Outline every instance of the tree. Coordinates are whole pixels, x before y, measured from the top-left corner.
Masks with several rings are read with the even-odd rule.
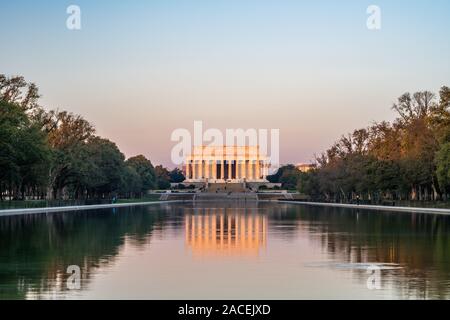
[[[317,170],[312,170],[310,171],[305,173],[301,172],[299,176],[297,187],[300,193],[306,194],[310,196],[314,199],[320,199],[321,195],[320,184],[319,185]]]
[[[170,178],[169,173],[167,169],[160,165],[159,165],[155,167],[155,171],[157,184],[158,189],[166,189],[170,188]]]
[[[438,181],[441,189],[447,199],[450,194],[450,142],[446,142],[448,143],[443,144],[438,152],[436,157],[437,175]]]
[[[148,160],[144,155],[140,155],[129,158],[126,162],[126,165],[129,166],[135,170],[139,176],[141,180],[141,192],[145,192],[149,190],[153,189],[157,186],[155,170],[150,160]]]
[[[122,182],[119,190],[120,194],[121,194],[127,198],[131,198],[140,197],[142,194],[142,181],[141,177],[137,172],[134,167],[129,165],[125,165],[122,175]]]
[[[291,165],[287,165],[280,167],[276,173],[267,177],[268,181],[272,183],[281,183],[283,188],[285,188],[291,190],[296,189],[298,184],[298,180],[300,175],[300,172],[294,165],[290,164]]]
[[[167,187],[170,178],[166,168],[158,168],[158,178],[151,162],[142,155],[130,158],[125,163],[125,157],[114,143],[106,139],[96,136],[94,127],[82,117],[66,111],[53,110],[49,111],[38,105],[39,94],[37,86],[32,83],[27,83],[23,77],[19,76],[8,77],[0,73],[0,199],[7,195],[11,198],[23,198],[30,195],[52,199],[107,198],[119,193],[128,197],[141,196],[143,192],[156,187]],[[171,174],[172,179],[183,181],[182,173],[175,170]]]
[[[180,183],[184,181],[186,179],[183,173],[180,169],[176,168],[169,172],[169,179],[171,183]]]
[[[5,102],[14,104],[20,107],[24,111],[33,109],[33,108],[37,107],[37,101],[40,97],[39,95],[37,86],[33,83],[27,83],[22,76],[7,77],[3,74],[0,74],[0,100]]]
[[[440,188],[446,199],[448,199],[450,195],[450,88],[445,86],[440,89],[440,96],[439,107],[436,111],[432,120],[433,125],[436,126],[437,138],[440,143],[439,149],[436,155],[436,173]]]
[[[434,94],[428,91],[417,92],[413,94],[407,93],[403,94],[394,105],[393,109],[398,113],[397,119],[392,123],[385,122],[377,123],[366,129],[356,130],[351,134],[342,137],[332,146],[317,158],[318,170],[310,173],[305,177],[301,177],[300,190],[317,193],[317,186],[324,199],[338,201],[350,201],[357,196],[372,201],[380,201],[387,199],[439,200],[442,184],[446,184],[444,177],[446,173],[446,148],[441,146],[450,139],[450,117],[449,112],[450,90],[446,87],[442,87],[440,93],[440,101],[437,102]],[[316,181],[315,188],[308,188],[312,181]]]
[[[99,198],[111,197],[114,194],[118,192],[120,187],[122,184],[122,176],[124,168],[125,156],[121,153],[116,144],[106,139],[98,137],[90,137],[85,146],[86,152],[84,152],[83,163],[89,163],[89,165],[84,167],[88,170],[76,170],[79,174],[72,183],[74,184],[78,181],[84,181],[89,194]],[[76,169],[80,167],[75,166]]]
[[[45,136],[36,125],[29,121],[24,109],[17,103],[9,102],[0,99],[0,197],[7,190],[10,197],[20,198],[24,199],[26,190],[28,189],[32,190],[34,194],[39,193],[39,188],[45,180],[45,171],[48,166],[49,160],[49,149],[47,145]]]
[[[80,156],[82,153],[82,149],[89,139],[94,136],[95,131],[93,126],[87,121],[80,116],[64,111],[51,111],[49,112],[40,112],[35,121],[41,125],[48,138],[48,142],[52,150],[52,164],[49,173],[49,189],[47,195],[50,199],[55,198],[62,198],[64,196],[64,191],[79,173],[76,164],[80,162]]]
[[[392,108],[397,111],[400,117],[399,121],[407,123],[414,121],[418,119],[422,119],[427,117],[435,106],[435,94],[428,91],[424,91],[422,92],[417,92],[412,95],[412,97],[410,93],[406,93],[399,97],[397,103],[394,104]]]

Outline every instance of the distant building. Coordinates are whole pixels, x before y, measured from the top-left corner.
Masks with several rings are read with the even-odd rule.
[[[311,170],[316,168],[316,165],[314,164],[306,164],[300,163],[302,164],[297,164],[296,167],[298,170],[305,173],[311,171]]]
[[[234,182],[267,182],[266,177],[268,175],[270,164],[267,156],[260,153],[259,146],[195,146],[191,153],[186,156],[185,163],[186,182],[207,182],[211,183]]]

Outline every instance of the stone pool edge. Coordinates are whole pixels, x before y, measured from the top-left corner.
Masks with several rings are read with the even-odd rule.
[[[36,208],[8,209],[0,210],[0,217],[31,214],[52,213],[72,211],[92,210],[101,209],[141,206],[161,204],[184,203],[207,202],[209,201],[181,200],[169,200],[167,201],[159,201],[115,204],[89,205],[77,206],[56,207]],[[333,207],[337,207],[354,209],[369,210],[388,211],[410,213],[420,213],[444,215],[450,215],[450,209],[431,208],[409,207],[384,206],[368,205],[343,204],[333,203],[308,202],[296,201],[289,201],[279,200],[275,201],[267,200],[258,200],[257,202],[277,203],[314,206]]]
[[[319,206],[336,207],[356,209],[368,210],[389,211],[411,213],[424,213],[429,214],[450,215],[450,209],[431,208],[411,207],[382,206],[372,205],[362,205],[348,204],[328,203],[312,202],[292,201],[288,201],[280,200],[276,203],[284,203],[302,205]],[[269,200],[260,200],[260,202],[274,202]]]

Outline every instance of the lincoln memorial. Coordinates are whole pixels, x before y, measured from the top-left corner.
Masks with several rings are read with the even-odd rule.
[[[268,174],[270,166],[267,156],[260,153],[259,146],[197,146],[192,149],[192,153],[187,155],[185,161],[186,182],[207,182],[211,183],[232,182],[238,183],[241,182],[266,182],[266,177]]]

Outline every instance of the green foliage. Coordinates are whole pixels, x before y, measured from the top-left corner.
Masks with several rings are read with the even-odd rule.
[[[157,188],[160,189],[166,189],[170,188],[170,178],[169,171],[165,168],[160,165],[155,167],[155,171],[157,184]]]
[[[319,185],[317,176],[317,172],[318,171],[314,170],[307,173],[301,173],[299,177],[297,187],[300,193],[309,195],[314,198],[318,198],[320,195],[320,185]]]
[[[88,199],[107,198],[119,195],[126,197],[140,197],[151,189],[168,189],[171,183],[180,183],[186,179],[180,169],[169,171],[161,166],[154,167],[150,161],[141,154],[127,160],[114,143],[96,136],[94,127],[80,116],[64,111],[53,110],[47,111],[37,104],[39,93],[35,84],[28,83],[20,76],[8,77],[0,74],[0,200],[29,198],[38,199]],[[416,200],[434,200],[450,197],[450,88],[442,87],[437,100],[433,93],[426,91],[402,95],[392,108],[399,114],[393,123],[381,122],[342,137],[316,159],[317,168],[307,173],[302,173],[293,165],[282,166],[276,174],[268,177],[269,182],[280,183],[284,189],[295,189],[314,198],[332,201],[350,201],[357,197],[371,201],[381,201],[385,199]]]
[[[281,183],[283,188],[290,190],[293,190],[297,188],[298,182],[300,175],[301,172],[293,165],[287,165],[279,168],[277,172],[273,175],[267,176],[267,180],[272,183]]]
[[[79,170],[83,175],[81,181],[87,181],[85,188],[95,195],[100,196],[106,194],[112,194],[118,190],[122,182],[122,176],[124,168],[124,156],[117,147],[116,144],[108,140],[97,137],[91,137],[84,146],[86,150],[85,154],[84,163],[88,163],[86,171]]]
[[[450,193],[450,142],[446,142],[448,143],[443,144],[438,152],[436,157],[437,175],[438,181],[441,188],[445,193]]]
[[[171,183],[180,183],[184,181],[186,179],[183,173],[180,169],[176,168],[175,169],[169,172],[169,178]]]
[[[50,155],[50,150],[47,144],[45,134],[42,133],[36,125],[29,121],[24,109],[17,103],[8,102],[4,100],[0,100],[0,198],[3,190],[8,190],[10,194],[14,194],[15,198],[23,198],[28,189],[34,188],[36,192],[43,190],[38,190],[38,186],[46,185],[45,175],[48,169],[48,163]]]
[[[160,166],[158,177],[150,161],[141,155],[130,158],[126,162],[124,156],[113,142],[96,136],[94,128],[91,124],[80,116],[64,111],[53,110],[47,111],[37,105],[38,91],[36,85],[26,83],[23,77],[18,76],[9,78],[0,74],[0,198],[6,197],[11,200],[15,198],[54,199],[90,199],[109,198],[119,194],[126,197],[140,197],[151,188],[170,188],[168,170]],[[170,173],[175,180],[183,179],[181,171],[174,171]]]
[[[142,155],[139,155],[134,157],[130,158],[126,161],[126,164],[134,169],[141,178],[141,192],[155,188],[157,184],[155,170],[150,160],[149,160]]]
[[[449,111],[450,91],[449,87],[441,87],[440,100],[436,101],[434,93],[426,91],[412,94],[407,93],[401,96],[393,107],[399,116],[392,124],[385,122],[377,123],[366,129],[355,130],[352,134],[342,137],[328,150],[317,157],[318,169],[301,176],[298,190],[315,198],[331,201],[351,201],[358,197],[365,200],[378,202],[387,199],[412,200],[436,200],[449,197],[449,172],[450,160],[448,143],[450,139],[450,115]]]
[[[123,168],[122,177],[122,182],[120,187],[119,192],[124,195],[128,198],[134,198],[141,194],[143,189],[142,179],[140,175],[139,175],[134,167],[127,165]]]

